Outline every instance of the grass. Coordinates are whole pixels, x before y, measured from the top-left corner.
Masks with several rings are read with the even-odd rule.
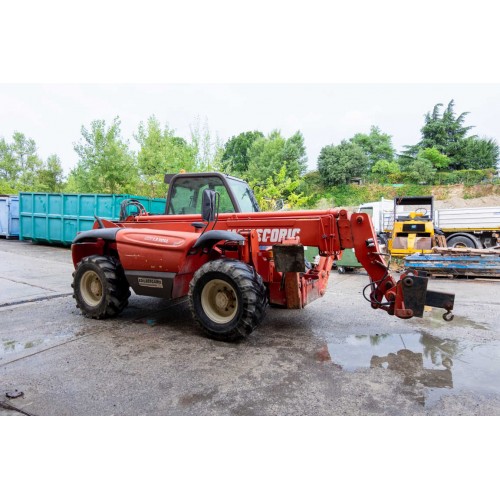
[[[469,199],[482,197],[489,196],[500,196],[500,184],[477,184],[479,185],[468,186],[464,186],[464,191],[463,195],[464,199]]]

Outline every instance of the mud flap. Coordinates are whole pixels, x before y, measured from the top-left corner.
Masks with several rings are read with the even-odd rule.
[[[279,272],[287,273],[292,272],[297,273],[303,273],[306,271],[305,266],[304,247],[301,245],[277,244],[273,246],[273,252],[276,270]]]
[[[285,291],[286,305],[287,309],[299,309],[304,307],[302,299],[300,280],[300,273],[306,272],[305,265],[304,249],[302,245],[292,244],[277,244],[273,246],[273,252],[276,271],[283,273],[283,283]]]
[[[449,293],[427,290],[428,282],[428,276],[420,276],[412,275],[403,278],[401,284],[403,294],[404,308],[413,310],[413,317],[423,317],[423,314],[425,305],[437,308],[441,308],[450,312],[453,308],[455,295]]]

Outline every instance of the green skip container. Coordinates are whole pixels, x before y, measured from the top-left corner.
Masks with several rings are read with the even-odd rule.
[[[77,194],[20,192],[19,197],[20,240],[30,240],[34,242],[65,245],[70,245],[78,232],[92,229],[96,216],[116,221],[119,220],[120,206],[124,200],[131,199],[139,201],[150,214],[163,214],[165,209],[165,199],[141,197],[127,194]]]

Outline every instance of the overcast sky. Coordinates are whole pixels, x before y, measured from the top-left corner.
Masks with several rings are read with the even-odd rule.
[[[128,140],[132,149],[138,149],[133,136],[140,122],[155,114],[162,124],[167,123],[182,137],[190,139],[190,125],[207,120],[210,130],[224,142],[232,136],[248,130],[260,130],[266,133],[278,128],[286,137],[299,130],[303,133],[307,149],[309,169],[315,168],[319,152],[325,144],[337,144],[359,132],[368,133],[371,125],[375,125],[393,137],[393,144],[399,152],[404,145],[417,143],[425,114],[437,103],[446,104],[454,98],[456,113],[470,111],[465,123],[476,126],[471,133],[500,140],[500,85],[490,84],[294,84],[160,84],[150,85],[102,84],[98,85],[64,84],[0,84],[0,135],[9,141],[14,131],[22,132],[36,141],[42,159],[54,153],[59,155],[66,173],[76,165],[77,157],[72,145],[81,138],[80,130],[82,125],[89,126],[92,120],[103,119],[109,124],[115,116],[119,116],[122,124],[122,136]]]
[[[500,140],[500,75],[497,63],[497,17],[491,13],[492,1],[476,0],[472,10],[470,2],[421,0],[418,10],[413,4],[392,0],[346,2],[319,0],[306,5],[299,0],[255,0],[251,4],[229,0],[187,0],[183,2],[147,0],[87,0],[85,10],[79,4],[60,0],[6,2],[1,12],[6,20],[0,32],[3,59],[0,68],[0,135],[9,141],[16,129],[36,140],[42,158],[58,153],[66,173],[76,165],[77,157],[72,145],[80,140],[82,124],[88,127],[92,120],[103,119],[109,123],[118,115],[122,122],[122,135],[134,150],[138,148],[133,136],[140,122],[154,114],[188,140],[191,126],[198,118],[224,141],[242,132],[257,129],[267,134],[277,128],[287,137],[299,130],[304,134],[310,170],[315,168],[320,148],[376,126],[393,137],[395,149],[418,142],[424,115],[437,103],[456,102],[456,112],[470,111],[465,124],[475,126],[472,133]],[[20,31],[18,19],[24,20]]]

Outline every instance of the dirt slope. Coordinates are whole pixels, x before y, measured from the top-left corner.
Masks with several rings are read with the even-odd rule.
[[[474,207],[500,207],[500,185],[481,185],[466,187],[462,185],[438,187],[433,191],[435,198],[435,204],[436,208],[451,208]]]

